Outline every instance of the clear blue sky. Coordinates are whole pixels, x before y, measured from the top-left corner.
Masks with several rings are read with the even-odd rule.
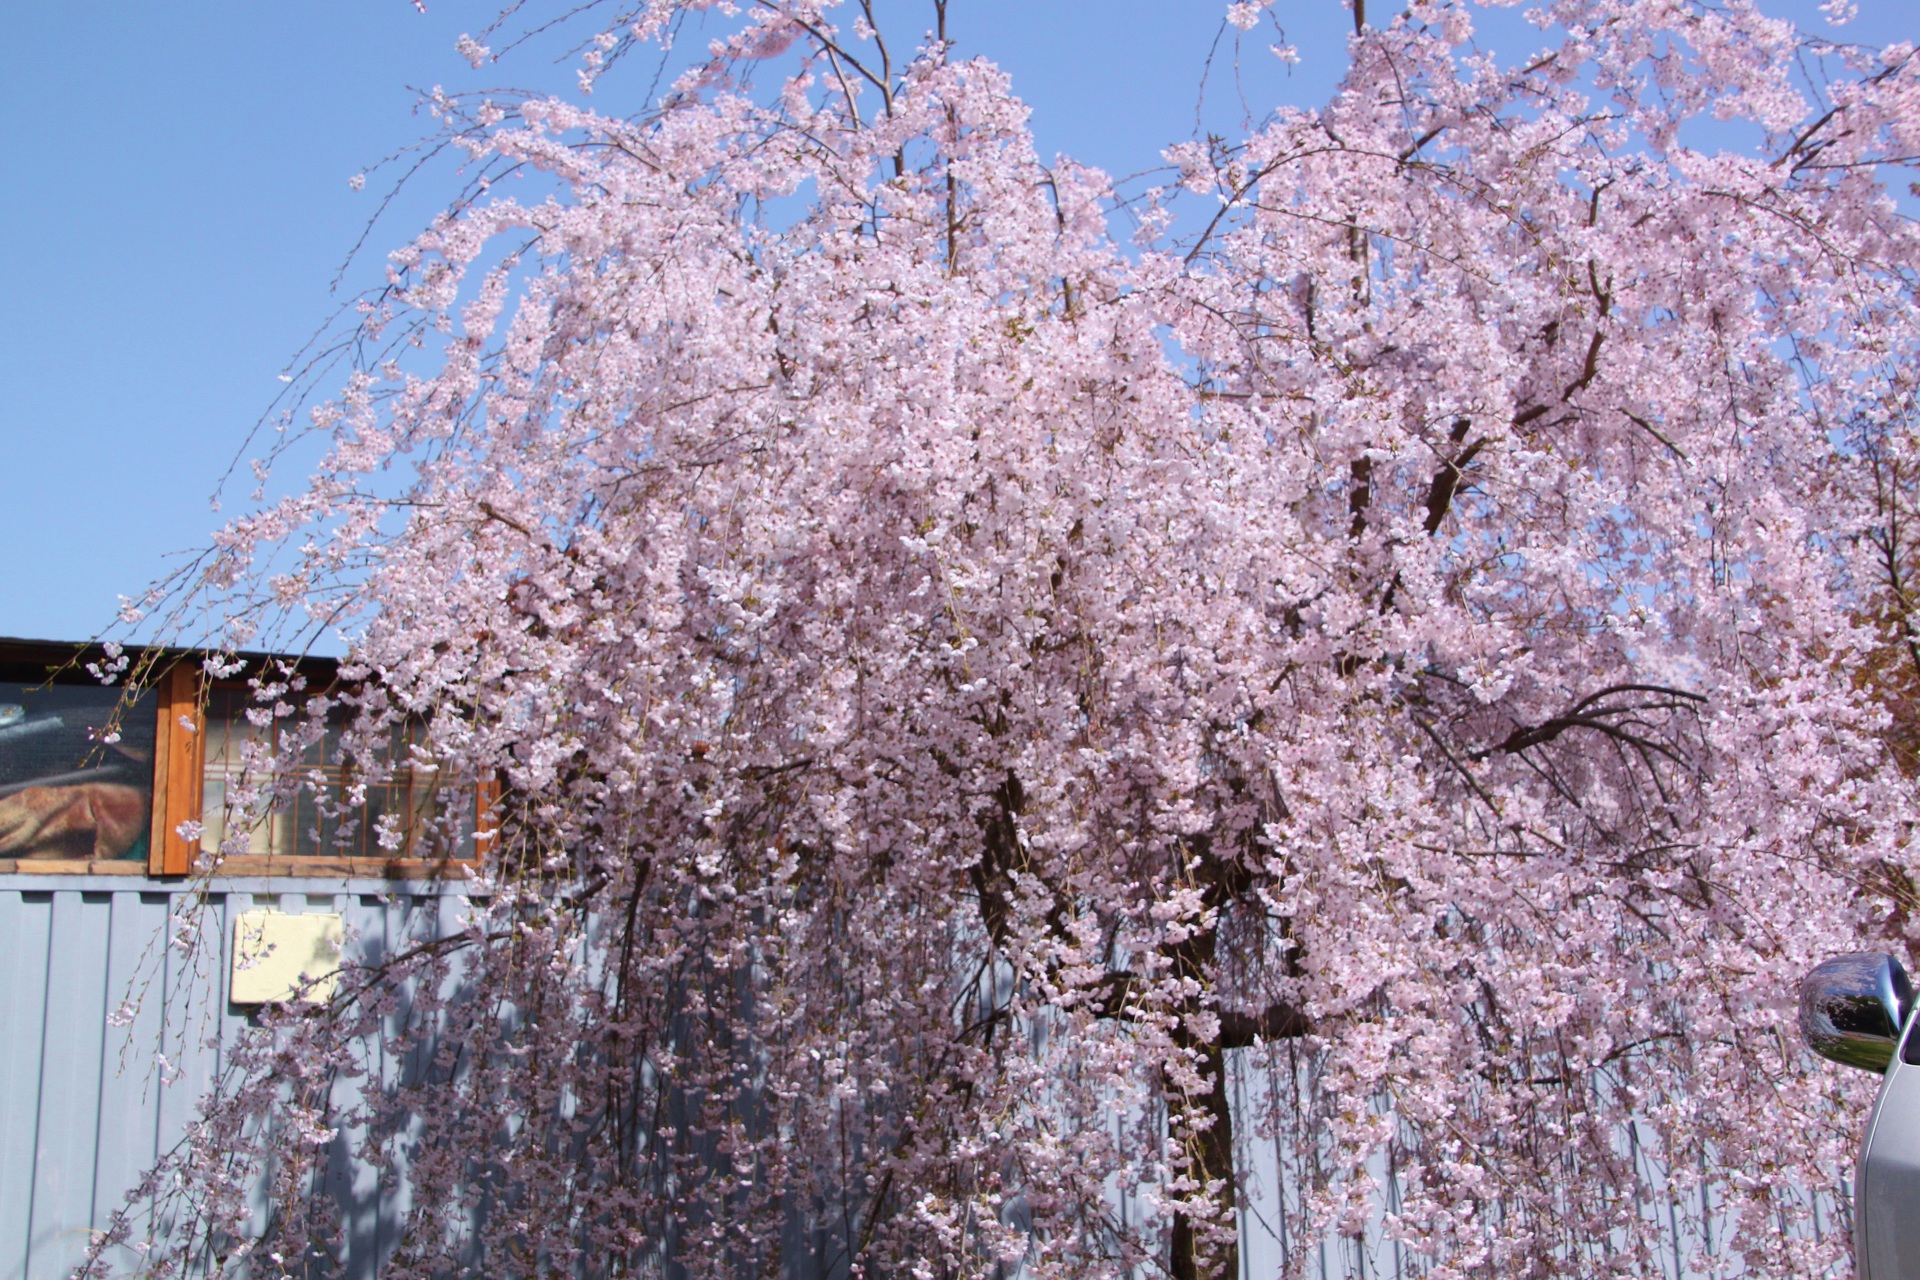
[[[279,388],[275,375],[349,292],[378,278],[385,251],[406,241],[452,189],[450,173],[417,185],[376,228],[338,294],[329,285],[377,205],[377,180],[355,194],[347,179],[426,131],[414,108],[420,88],[570,87],[573,69],[540,53],[474,72],[451,49],[460,32],[480,30],[498,9],[497,0],[430,0],[423,15],[407,0],[15,0],[0,6],[0,74],[11,108],[0,142],[0,271],[5,271],[0,336],[0,635],[85,639],[111,619],[117,593],[135,594],[170,565],[169,554],[202,545],[220,518],[208,509],[212,489]],[[1194,133],[1197,93],[1225,0],[952,0],[961,53],[988,55],[1012,72],[1016,91],[1033,106],[1039,145],[1124,175],[1155,163],[1161,145]],[[1280,101],[1319,102],[1339,73],[1351,19],[1335,0],[1283,0],[1275,13],[1306,60],[1290,72],[1266,52],[1274,31],[1258,28],[1244,44],[1244,96],[1256,115]],[[1230,127],[1240,113],[1228,31],[1208,86],[1208,124]],[[1867,0],[1853,37],[1881,41],[1920,35],[1899,4]],[[637,110],[646,76],[624,75],[595,96],[603,111]]]

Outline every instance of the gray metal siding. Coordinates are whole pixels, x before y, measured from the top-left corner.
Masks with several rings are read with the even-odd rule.
[[[131,877],[0,875],[0,1094],[0,1280],[63,1280],[80,1261],[94,1230],[101,1228],[162,1150],[178,1140],[222,1066],[223,1051],[247,1016],[225,1004],[226,955],[235,913],[267,904],[292,912],[336,911],[346,919],[352,958],[369,961],[458,926],[459,885],[393,885],[380,881],[218,881],[208,899],[207,928],[219,930],[219,944],[188,960],[167,942],[170,915],[188,888]],[[370,1170],[333,1170],[358,1271],[390,1246],[395,1202],[383,1202]],[[116,1262],[135,1270],[138,1256],[128,1249]],[[114,1018],[125,1001],[129,1017]]]
[[[0,874],[0,1202],[0,1280],[63,1280],[157,1156],[178,1140],[222,1067],[224,1051],[248,1019],[224,1000],[233,916],[261,905],[291,912],[333,911],[345,919],[348,959],[367,964],[459,929],[464,911],[463,886],[375,881],[231,879],[212,886],[205,921],[219,936],[190,957],[168,943],[169,918],[191,888],[128,877]],[[1277,1152],[1252,1143],[1243,1153],[1250,1197],[1242,1234],[1245,1275],[1271,1276],[1303,1250],[1309,1275],[1390,1280],[1416,1276],[1423,1269],[1380,1235],[1389,1199],[1376,1207],[1365,1250],[1346,1240],[1282,1240],[1270,1233],[1275,1196],[1297,1197]],[[403,1169],[396,1184],[382,1187],[374,1169],[349,1163],[336,1143],[327,1181],[340,1209],[349,1277],[364,1280],[390,1251],[410,1197]],[[405,1066],[378,1049],[371,1082],[393,1083]],[[112,1260],[120,1273],[138,1274],[139,1255],[129,1248]],[[1690,1274],[1682,1258],[1659,1261],[1670,1278]],[[1244,1111],[1249,1083],[1242,1069],[1231,1082]],[[345,1077],[336,1083],[338,1104],[362,1083]],[[1117,1210],[1130,1219],[1139,1210],[1124,1197]],[[1658,1169],[1644,1170],[1650,1190],[1662,1182]]]

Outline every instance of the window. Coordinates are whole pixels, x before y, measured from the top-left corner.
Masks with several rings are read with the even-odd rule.
[[[121,689],[97,685],[0,680],[0,859],[34,861],[126,861],[137,866],[147,861],[152,833],[156,695],[147,693],[125,706]]]
[[[460,855],[462,851],[432,848],[448,798],[438,769],[413,767],[414,760],[432,757],[420,725],[410,724],[393,729],[379,762],[383,767],[374,775],[357,777],[341,760],[341,735],[348,718],[344,710],[331,716],[323,740],[305,750],[299,768],[304,784],[289,801],[247,832],[246,856],[280,858],[325,856],[367,859],[426,859]],[[255,705],[247,688],[219,684],[208,695],[202,775],[202,853],[218,852],[227,833],[229,795],[244,775],[246,748],[254,744],[270,750],[277,745],[277,722],[258,726],[246,714]],[[453,844],[471,849],[475,814],[470,790],[454,824]],[[362,797],[358,803],[350,803],[356,790]]]
[[[221,869],[227,873],[424,874],[472,858],[476,842],[489,831],[499,788],[456,785],[438,770],[414,764],[432,756],[420,725],[410,724],[394,730],[377,773],[361,776],[341,760],[340,743],[348,712],[335,712],[322,740],[305,750],[299,767],[303,785],[284,803],[247,831],[242,852],[229,852]],[[170,821],[151,868],[162,874],[186,874],[203,854],[217,853],[227,841],[231,794],[244,775],[248,746],[275,747],[282,722],[257,723],[247,713],[257,705],[245,683],[215,683],[202,702],[196,665],[182,663],[169,674],[159,723],[167,742],[161,752],[168,777],[164,805]],[[174,813],[190,815],[201,824],[197,841],[179,836]],[[309,686],[324,687],[331,670],[308,670]]]
[[[242,681],[215,683],[203,691],[199,654],[173,650],[130,651],[133,672],[159,673],[156,684],[134,694],[93,681],[83,665],[103,655],[76,645],[0,639],[0,872],[189,875],[202,855],[219,850],[230,819],[228,804],[250,742],[271,748],[283,722],[254,723],[250,688]],[[490,837],[500,787],[461,785],[436,768],[421,725],[404,725],[392,734],[381,770],[358,774],[340,758],[344,710],[300,762],[304,787],[245,834],[244,848],[221,863],[222,874],[307,874],[424,877],[471,859],[477,842]],[[335,665],[325,659],[301,659],[296,665],[308,689],[326,689],[335,681]],[[180,834],[182,823],[200,823],[190,839]],[[257,670],[269,657],[254,654],[247,665]]]

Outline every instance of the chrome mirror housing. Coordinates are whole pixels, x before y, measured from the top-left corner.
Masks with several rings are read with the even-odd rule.
[[[1878,1073],[1886,1072],[1897,1047],[1900,1033],[1914,1004],[1914,988],[1904,968],[1896,958],[1882,953],[1855,953],[1835,957],[1820,964],[1800,982],[1799,1021],[1803,1039],[1813,1051],[1833,1061]]]

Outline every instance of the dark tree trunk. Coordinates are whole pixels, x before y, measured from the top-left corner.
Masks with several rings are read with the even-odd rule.
[[[1275,1003],[1255,1012],[1216,1008],[1204,995],[1189,998],[1173,1031],[1174,1043],[1188,1054],[1202,1081],[1191,1094],[1163,1075],[1161,1084],[1170,1132],[1183,1134],[1186,1176],[1199,1185],[1216,1184],[1201,1215],[1176,1211],[1171,1226],[1167,1271],[1172,1280],[1240,1280],[1234,1131],[1225,1052],[1261,1041],[1303,1036],[1310,1029],[1303,1013],[1291,1004]],[[1025,863],[1018,837],[1018,819],[1025,799],[1018,778],[1010,771],[994,798],[999,802],[982,822],[982,855],[970,871],[987,935],[996,945],[1004,937],[1011,912],[1015,870]],[[1203,886],[1203,904],[1214,913],[1214,926],[1194,933],[1161,951],[1177,975],[1193,980],[1199,992],[1216,990],[1220,915],[1253,891],[1257,876],[1237,859],[1218,859],[1205,838],[1197,838],[1193,865]],[[1116,971],[1107,975],[1099,1007],[1103,1017],[1127,1019],[1134,975]],[[1071,899],[1056,889],[1048,924],[1062,931]],[[1363,511],[1366,475],[1358,463],[1355,468]],[[1203,1022],[1215,1025],[1212,1034],[1202,1038],[1194,1028]]]
[[[1182,1030],[1183,1047],[1198,1050],[1200,1066],[1211,1088],[1198,1097],[1180,1093],[1169,1084],[1166,1090],[1170,1122],[1187,1127],[1206,1126],[1193,1133],[1188,1143],[1189,1176],[1199,1183],[1219,1179],[1221,1185],[1212,1198],[1210,1215],[1215,1222],[1233,1223],[1237,1206],[1235,1183],[1233,1125],[1225,1066],[1225,1048],[1219,1043],[1189,1041]],[[1209,1239],[1188,1213],[1178,1212],[1172,1223],[1169,1274],[1173,1280],[1239,1280],[1238,1232],[1224,1241]]]

